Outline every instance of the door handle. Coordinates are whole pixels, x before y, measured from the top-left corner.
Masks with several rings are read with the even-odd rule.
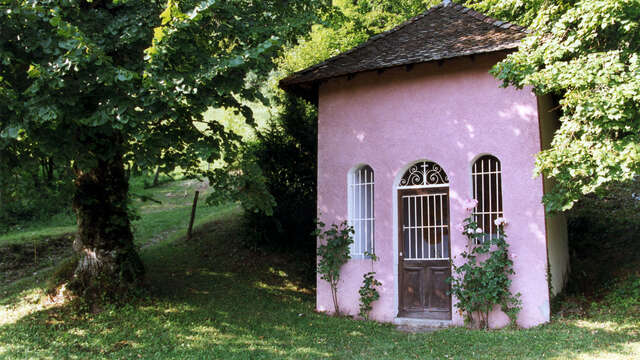
[[[403,255],[403,253],[401,252],[399,252],[399,257],[402,257]]]

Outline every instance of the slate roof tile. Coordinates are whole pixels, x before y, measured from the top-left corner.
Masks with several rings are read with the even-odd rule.
[[[365,71],[379,70],[397,66],[448,59],[463,56],[518,48],[521,38],[526,36],[528,31],[520,26],[492,18],[458,4],[449,4],[440,4],[390,30],[373,36],[364,43],[315,65],[295,73],[280,81],[280,87],[295,94],[314,100],[317,95],[317,85],[318,81]]]

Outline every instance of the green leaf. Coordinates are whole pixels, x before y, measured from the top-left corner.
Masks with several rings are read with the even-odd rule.
[[[0,133],[0,137],[4,138],[13,139],[17,139],[19,135],[21,128],[20,128],[16,126],[8,126],[1,132]]]

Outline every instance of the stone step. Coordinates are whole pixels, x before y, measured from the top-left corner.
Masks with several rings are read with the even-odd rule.
[[[405,332],[418,333],[431,332],[447,328],[453,326],[451,320],[435,320],[431,319],[409,318],[394,318],[393,324],[397,325],[397,330]]]

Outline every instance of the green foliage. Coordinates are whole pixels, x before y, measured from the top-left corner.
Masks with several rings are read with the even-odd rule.
[[[510,290],[511,282],[510,277],[514,275],[513,262],[509,257],[508,252],[509,247],[504,230],[504,223],[500,224],[496,223],[498,234],[493,236],[484,233],[471,216],[463,220],[463,233],[469,240],[466,250],[460,253],[464,263],[460,265],[452,264],[454,275],[448,279],[451,284],[451,292],[458,301],[455,306],[465,315],[465,323],[470,324],[476,323],[480,328],[488,329],[489,325],[489,314],[498,305],[509,318],[512,326],[516,326],[517,315],[521,309],[520,293],[512,295]]]
[[[537,158],[537,172],[556,180],[557,186],[544,198],[548,210],[566,210],[586,194],[602,191],[607,184],[629,180],[640,171],[640,109],[637,105],[640,97],[640,0],[592,0],[551,2],[547,1],[491,0],[468,2],[495,15],[530,26],[532,33],[527,37],[518,51],[510,55],[493,69],[492,73],[506,85],[531,86],[536,93],[558,95],[562,109],[561,126],[555,135],[550,149],[541,152]]]
[[[186,172],[197,172],[200,160],[212,161],[232,153],[232,142],[238,139],[213,120],[203,131],[193,126],[194,122],[203,122],[202,115],[209,106],[226,107],[242,113],[249,123],[253,123],[252,110],[237,99],[263,99],[257,87],[245,82],[249,73],[254,73],[253,82],[258,83],[272,67],[270,60],[282,44],[305,28],[321,5],[321,1],[301,2],[280,2],[239,0],[227,2],[203,1],[135,2],[131,1],[78,3],[62,1],[6,2],[1,17],[4,35],[0,42],[3,65],[0,72],[0,147],[17,146],[39,149],[66,164],[72,160],[75,169],[92,168],[98,159],[111,159],[115,153],[123,153],[138,166],[149,168],[164,163],[163,171],[168,172],[178,165]]]
[[[241,154],[231,163],[227,167],[215,169],[210,171],[212,175],[214,191],[207,198],[207,203],[212,204],[222,204],[231,201],[239,201],[244,209],[248,213],[255,213],[268,216],[272,216],[275,203],[272,196],[268,191],[266,187],[266,181],[261,169],[252,153],[248,151]]]
[[[244,208],[248,227],[255,236],[250,237],[253,246],[263,245],[290,250],[300,250],[313,255],[315,247],[315,239],[310,235],[315,227],[313,220],[316,216],[316,135],[315,110],[303,101],[286,97],[277,100],[286,111],[281,112],[269,121],[265,129],[257,132],[257,139],[243,147],[241,156],[227,167],[213,170],[214,176],[212,183],[216,190],[208,200],[211,203],[219,203],[231,200],[239,200]]]
[[[238,157],[223,168],[211,170],[210,176],[217,191],[207,201],[217,204],[237,199],[242,204],[250,231],[259,235],[251,238],[255,245],[264,245],[310,253],[315,250],[315,241],[309,235],[315,227],[313,220],[316,216],[317,111],[315,107],[303,100],[287,95],[276,89],[268,89],[264,92],[271,92],[274,115],[264,129],[257,131],[256,140],[243,146]],[[423,2],[419,0],[379,1],[339,1],[325,14],[322,24],[314,25],[309,33],[283,48],[280,56],[275,61],[278,70],[270,77],[271,84],[292,72],[324,60],[364,41],[370,36],[393,26],[410,16],[419,13],[423,8]]]
[[[65,168],[54,163],[53,159],[46,155],[39,152],[35,152],[20,146],[12,146],[0,150],[0,234],[18,229],[30,223],[35,223],[54,216],[66,217],[72,221],[71,209],[63,204],[69,204],[73,191],[70,172]]]
[[[565,11],[568,7],[573,5],[577,1],[573,0],[550,1],[548,0],[529,0],[525,1],[517,0],[468,0],[459,2],[466,6],[493,17],[497,19],[510,21],[518,24],[522,26],[529,27],[543,16],[542,12],[548,13],[553,12],[555,13]]]
[[[57,164],[72,171],[75,188],[73,202],[79,221],[79,248],[87,244],[97,254],[129,252],[113,261],[126,261],[135,257],[126,205],[128,192],[124,167],[147,170],[160,166],[164,174],[178,167],[190,177],[202,173],[201,164],[234,159],[240,137],[216,121],[206,121],[202,114],[210,107],[224,107],[242,114],[248,124],[254,124],[252,110],[244,103],[254,101],[265,101],[257,85],[263,81],[273,67],[272,59],[283,45],[307,29],[325,4],[324,0],[287,2],[246,0],[218,1],[211,0],[89,1],[40,0],[28,1],[0,0],[0,20],[3,34],[0,43],[0,151],[46,154]],[[101,266],[102,271],[118,268],[125,271],[125,263],[114,267]]]
[[[317,125],[314,120],[316,111],[305,102],[298,99],[285,98],[277,100],[285,110],[272,120],[266,129],[258,134],[258,141],[248,149],[253,155],[265,178],[266,188],[275,201],[272,216],[266,217],[259,213],[247,213],[247,220],[259,233],[259,238],[265,243],[289,249],[298,249],[311,254],[315,246],[315,240],[309,236],[316,226],[313,221],[316,217],[316,201]]]
[[[372,303],[378,300],[380,297],[377,287],[383,285],[375,278],[376,272],[371,271],[363,275],[363,281],[362,285],[359,290],[359,296],[360,294],[359,302],[360,300],[359,314],[363,319],[368,319],[369,313],[372,309]],[[369,258],[370,258],[372,263],[373,268],[373,262],[379,260],[375,254],[366,253],[364,254]]]
[[[350,246],[353,242],[352,236],[354,232],[353,228],[348,225],[346,221],[338,225],[332,224],[330,228],[325,231],[325,224],[318,221],[315,233],[321,245],[317,249],[318,260],[317,271],[321,276],[322,279],[328,282],[330,286],[336,315],[340,316],[339,306],[337,292],[338,294],[338,284],[340,277],[340,271],[342,267],[350,258]]]
[[[553,211],[572,209],[568,212],[569,240],[571,271],[566,293],[571,296],[600,296],[596,293],[625,264],[635,264],[640,256],[636,238],[640,228],[638,216],[638,202],[633,195],[639,193],[637,178],[640,168],[640,57],[640,0],[565,0],[559,1],[479,0],[465,3],[500,18],[516,22],[529,27],[532,31],[518,51],[510,55],[493,69],[492,73],[506,85],[532,88],[537,94],[550,94],[559,99],[561,128],[555,133],[551,148],[540,153],[536,161],[537,172],[554,179],[557,186],[544,199],[547,209]]]
[[[628,274],[622,278],[616,279],[600,303],[594,303],[591,309],[593,312],[603,314],[613,314],[625,317],[636,317],[640,315],[640,272],[636,271]]]
[[[571,271],[565,291],[571,296],[581,294],[590,297],[599,297],[597,290],[603,287],[611,281],[612,273],[617,273],[640,261],[640,243],[637,239],[640,232],[640,183],[637,179],[629,182],[605,185],[601,194],[590,194],[579,201],[567,214],[567,223],[568,227]]]
[[[376,272],[369,272],[363,275],[363,281],[362,285],[359,290],[360,300],[359,314],[363,319],[368,319],[369,313],[372,309],[372,303],[378,300],[380,297],[377,287],[383,285],[375,278]]]

